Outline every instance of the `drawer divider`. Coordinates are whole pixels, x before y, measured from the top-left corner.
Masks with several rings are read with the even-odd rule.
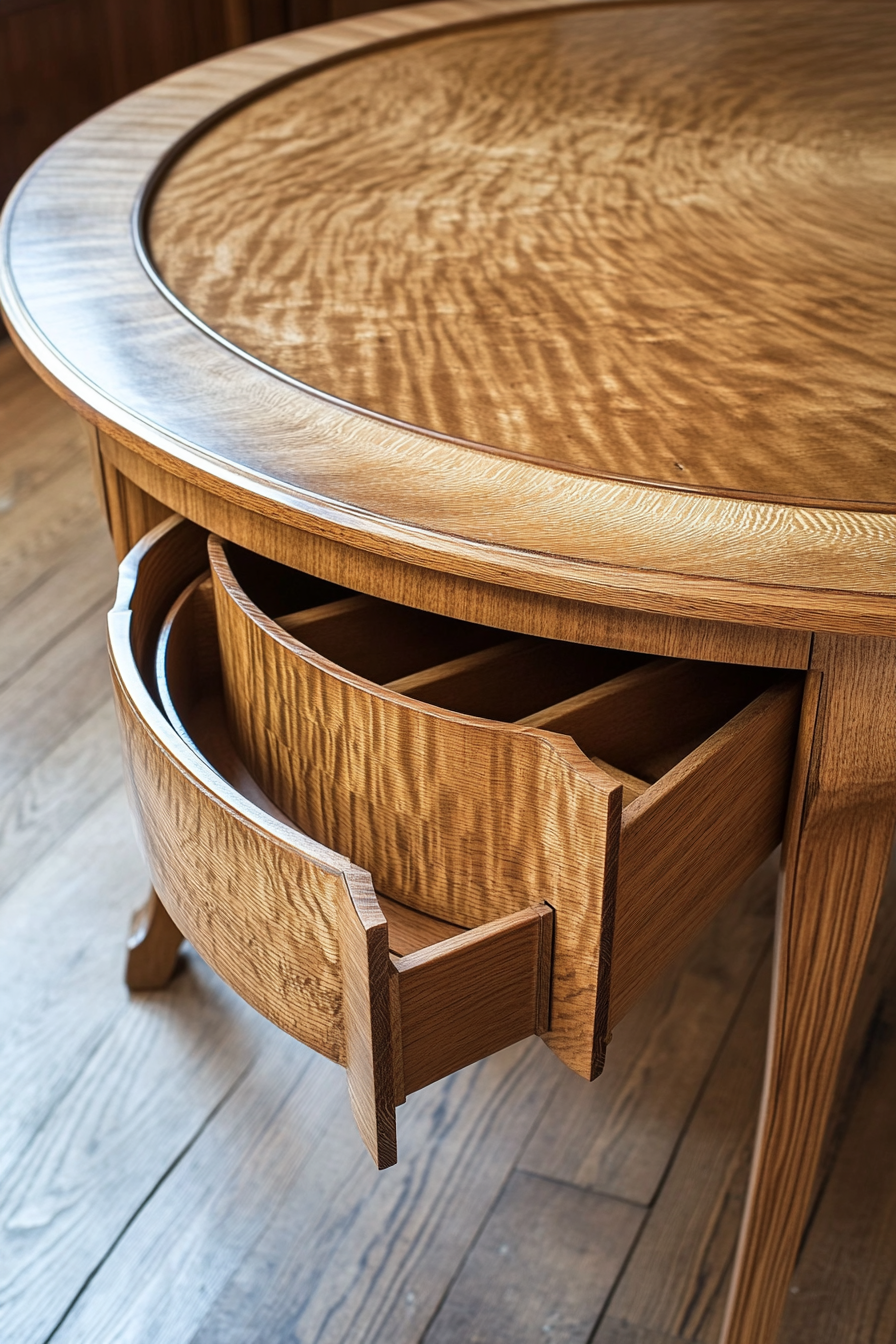
[[[352,1109],[360,1134],[380,1170],[397,1161],[396,1110],[408,1094],[525,1038],[546,1033],[550,1024],[550,991],[554,911],[543,902],[401,957],[389,956],[387,922],[367,873],[354,867],[347,875],[339,903],[338,924],[342,972],[346,1067]]]
[[[369,875],[354,866],[349,872],[338,897],[337,921],[342,977],[346,1068],[351,1106],[358,1128],[379,1169],[394,1165],[397,1160],[396,1103],[393,1052],[392,1008],[390,1000],[390,966],[387,922],[377,900]]]
[[[391,959],[398,989],[403,1082],[407,1094],[529,1036],[545,1034],[550,1024],[550,986],[554,911],[545,903],[540,903],[403,957]]]
[[[774,676],[764,669],[720,665],[689,660],[654,659],[621,675],[518,721],[520,725],[570,735],[587,756],[609,762],[629,775],[653,783],[704,739],[767,687]]]

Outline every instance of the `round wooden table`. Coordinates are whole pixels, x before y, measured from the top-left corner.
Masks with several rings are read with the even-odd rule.
[[[172,509],[259,553],[375,596],[520,632],[655,654],[806,670],[806,687],[784,849],[766,1088],[723,1339],[729,1344],[772,1344],[805,1220],[851,1007],[869,944],[896,816],[896,468],[892,411],[893,179],[885,157],[892,125],[892,15],[888,3],[731,0],[570,8],[540,0],[446,0],[310,29],[223,56],[144,89],[87,122],[44,155],[21,183],[4,212],[0,297],[10,331],[34,367],[89,423],[100,490],[120,555]]]

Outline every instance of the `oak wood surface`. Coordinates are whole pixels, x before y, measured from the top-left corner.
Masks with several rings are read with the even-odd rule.
[[[473,650],[506,636],[485,627],[470,627],[375,598],[356,595],[324,605],[277,617],[277,623],[291,635],[314,648],[324,656],[373,681],[388,683],[451,656]]]
[[[138,826],[161,903],[154,890],[148,909],[138,914],[126,975],[131,988],[157,988],[167,980],[183,932],[230,985],[276,1024],[346,1066],[352,1108],[364,1141],[379,1167],[391,1166],[397,1159],[387,927],[367,874],[272,819],[224,783],[191,743],[189,712],[217,659],[212,598],[202,574],[185,588],[158,630],[167,595],[203,564],[204,537],[189,524],[170,518],[129,554],[123,567],[117,604],[109,618],[110,653],[129,784]],[[150,690],[153,674],[164,674],[171,725],[154,712]]]
[[[573,1068],[592,1077],[601,1052],[603,1003],[599,966],[609,956],[621,787],[598,771],[570,741],[421,704],[351,674],[290,637],[251,601],[236,581],[220,541],[209,541],[228,716],[238,749],[263,788],[300,828],[370,870],[377,889],[410,906],[464,926],[483,925],[541,899],[555,908],[552,1026],[547,1040]],[[587,849],[577,841],[583,831],[590,836]]]
[[[578,686],[604,681],[640,660],[637,656],[604,649],[592,649],[523,638],[508,641],[388,683],[388,688],[411,698],[461,712],[502,721],[520,721],[535,707],[563,699]]]
[[[202,572],[205,537],[186,521],[171,518],[146,537],[124,561],[117,605],[109,617],[110,649],[129,778],[138,824],[157,890],[137,917],[129,944],[127,982],[132,989],[160,988],[170,978],[183,933],[240,994],[278,1025],[346,1066],[352,1107],[364,1140],[380,1169],[397,1161],[395,1107],[407,1093],[532,1034],[546,1032],[549,1021],[552,911],[544,904],[462,933],[437,920],[433,946],[413,946],[426,921],[399,918],[397,942],[411,943],[406,955],[391,963],[387,920],[367,873],[280,821],[268,798],[243,784],[249,777],[210,711],[221,682],[214,602],[209,579]],[[200,571],[163,617],[168,598],[199,567]],[[240,788],[229,789],[216,766]],[[151,702],[153,689],[168,722]]]
[[[335,894],[351,864],[308,841],[304,856],[296,846],[303,839],[238,796],[183,739],[154,706],[144,683],[154,669],[153,633],[158,633],[166,605],[155,609],[151,597],[190,580],[189,560],[200,568],[204,558],[187,524],[163,524],[163,531],[144,545],[150,565],[133,556],[123,570],[118,603],[109,618],[110,654],[132,797],[158,894],[181,931],[249,1002],[290,1032],[341,1063],[345,1060]],[[193,586],[174,610],[166,639],[174,661],[201,674],[200,622],[189,621],[190,606],[198,603],[202,591]],[[294,901],[303,907],[304,920],[298,929],[289,912]],[[178,657],[177,643],[187,638],[186,656]],[[262,925],[268,928],[264,940],[256,935]],[[195,838],[188,845],[185,826]]]
[[[619,606],[620,596],[610,599],[614,605],[595,604],[592,594],[556,596],[546,593],[539,574],[530,574],[527,591],[472,576],[434,570],[328,538],[279,519],[273,507],[264,516],[160,468],[102,432],[98,436],[105,464],[111,464],[152,497],[163,501],[172,510],[253,552],[346,587],[423,609],[524,633],[665,656],[690,657],[755,665],[803,668],[808,664],[812,636],[805,629],[735,623],[745,612],[725,609],[730,619],[708,620],[688,602],[686,615],[659,615],[644,610],[639,594],[627,594],[635,609]]]
[[[407,1094],[531,1035],[545,1035],[550,1023],[553,910],[541,903],[395,961],[399,1005],[403,1086]]]
[[[0,1333],[38,1344],[52,1332],[60,1344],[86,1344],[122,1337],[191,1344],[206,1317],[209,1341],[294,1338],[296,1320],[328,1344],[418,1344],[542,1114],[547,1150],[583,1164],[557,1170],[557,1178],[648,1203],[687,1130],[691,1105],[720,1047],[743,978],[768,925],[758,908],[735,920],[733,903],[616,1030],[604,1077],[592,1088],[534,1042],[411,1096],[402,1114],[402,1167],[378,1175],[362,1147],[348,1105],[342,1072],[250,1011],[186,948],[187,970],[162,994],[126,996],[120,975],[129,908],[145,895],[146,883],[122,792],[110,698],[69,727],[48,753],[36,739],[25,777],[2,799],[0,929],[6,958],[0,984],[0,1083],[4,1171],[22,1170],[0,1236]],[[861,1118],[874,1097],[864,1085],[854,1096],[858,1139],[835,1155],[830,1198],[819,1206],[782,1329],[781,1344],[841,1344],[842,1338],[889,1344],[886,1312],[873,1316],[892,1289],[886,1174],[891,1168],[888,1111]],[[705,1192],[707,1172],[728,1170],[714,1155],[734,1118],[747,1067],[761,1071],[761,1032],[756,1033],[752,1067],[741,1057],[702,1132],[706,1143],[668,1199],[653,1202],[647,1222],[685,1215],[664,1244],[672,1248],[683,1226],[696,1268],[683,1270],[686,1282],[697,1282],[706,1224],[686,1211]],[[51,551],[45,602],[33,610],[49,644],[74,611],[63,586],[56,609],[49,600],[66,568]],[[51,417],[47,437],[36,427],[13,478],[40,481],[57,458]],[[672,1335],[618,1323],[611,1303],[596,1336],[601,1344],[667,1344]],[[640,1260],[647,1300],[671,1284],[668,1262]],[[50,532],[68,500],[60,490],[41,514]],[[490,1291],[500,1295],[514,1271],[496,1259]],[[111,550],[106,540],[95,550],[97,570],[112,574]],[[587,1300],[589,1281],[574,1284],[570,1259],[565,1282],[577,1301]],[[89,479],[73,419],[69,441]],[[554,1088],[559,1082],[580,1087],[582,1101]],[[74,704],[80,699],[77,671],[69,679]],[[39,400],[41,387],[27,370],[25,380]],[[571,1123],[550,1139],[560,1114]],[[713,1195],[717,1208],[740,1195]],[[11,514],[0,519],[1,545]]]
[[[746,668],[716,667],[703,663],[652,661],[561,702],[536,712],[521,720],[525,725],[570,734],[587,754],[609,759],[616,766],[653,782],[685,756],[697,743],[717,730],[769,684],[769,674]]]
[[[576,1072],[592,1077],[602,1064],[605,1011],[617,1023],[670,957],[688,942],[735,886],[777,845],[782,832],[800,693],[800,684],[784,680],[735,713],[769,678],[751,671],[695,665],[693,687],[685,664],[645,664],[577,698],[571,719],[563,704],[511,726],[419,703],[353,675],[288,635],[251,600],[235,578],[225,546],[213,537],[209,543],[228,712],[240,753],[267,793],[303,830],[370,869],[378,891],[443,919],[470,927],[513,912],[525,898],[547,900],[556,911],[552,1023],[547,1041]],[[639,789],[623,815],[618,874],[626,908],[599,882],[601,862],[614,874],[617,841],[609,816],[596,806],[619,786],[613,777],[590,773],[586,752],[600,745],[625,768],[701,729],[707,737],[649,790]],[[583,740],[542,734],[545,727],[577,728],[584,714]],[[365,618],[358,633],[359,656],[365,656],[370,632]]]
[[[161,988],[168,984],[174,972],[183,937],[155,892],[151,890],[148,900],[134,915],[126,946],[127,950],[126,983],[129,989],[137,991]]]
[[[50,382],[135,457],[128,475],[139,482],[140,460],[173,480],[157,497],[198,489],[254,514],[264,535],[268,518],[336,543],[361,544],[367,552],[465,578],[654,613],[794,628],[876,632],[891,627],[893,514],[848,508],[840,495],[829,509],[729,497],[586,476],[479,451],[377,421],[286,384],[221,347],[168,303],[141,267],[128,228],[134,201],[148,170],[195,123],[265,81],[370,46],[478,20],[487,39],[488,20],[526,11],[525,0],[445,0],[445,4],[356,19],[225,56],[193,71],[181,73],[107,111],[56,148],[27,179],[7,210],[0,296],[13,332]],[[861,15],[851,53],[883,49],[868,9],[849,6],[848,15]],[[816,24],[795,8],[793,23],[809,44],[837,32],[837,8]],[[867,152],[841,160],[856,166],[874,159],[878,122],[859,136]],[[745,3],[723,11],[736,27],[737,15],[771,16]],[[834,123],[853,96],[831,100],[825,127]],[[593,18],[617,22],[613,8],[596,6]],[[856,267],[863,268],[874,246],[856,250]],[[874,219],[877,187],[870,190],[867,221]],[[874,411],[862,404],[863,426]],[[102,192],[92,174],[102,170]],[[823,228],[835,227],[829,210]]]
[[[723,1332],[724,1344],[765,1344],[774,1340],[810,1202],[850,1018],[865,965],[892,846],[896,811],[896,642],[890,640],[842,640],[819,634],[814,643],[810,681],[802,714],[794,788],[791,795],[776,929],[775,972],[764,1089],[749,1190]]]
[[[305,384],[382,415],[458,438],[602,473],[726,492],[896,506],[885,333],[893,310],[881,279],[890,265],[893,201],[879,164],[892,120],[889,71],[894,33],[885,7],[866,0],[840,7],[782,0],[772,8],[716,3],[592,7],[449,34],[332,66],[264,94],[205,131],[167,169],[152,201],[148,230],[152,257],[167,285],[188,310],[237,347]],[[862,142],[860,161],[847,147]]]
[[[368,882],[368,890],[351,892],[345,884],[335,894],[335,909],[342,991],[341,1002],[345,1048],[345,1062],[352,1110],[365,1144],[380,1170],[397,1162],[396,1103],[396,1063],[393,1057],[392,1005],[389,982],[392,969],[389,958],[388,931],[385,917]]]
[[[779,843],[784,825],[801,691],[799,684],[785,683],[771,687],[705,741],[625,809],[622,820],[610,1008],[610,1029],[631,1007],[669,957],[682,950],[727,896]]]
[[[581,559],[598,560],[602,567],[589,575],[592,593],[624,592],[630,606],[707,616],[733,612],[741,619],[777,620],[824,628],[892,630],[892,604],[877,597],[889,580],[869,577],[876,567],[878,575],[887,576],[887,553],[893,548],[878,514],[870,524],[858,514],[821,517],[822,511],[772,510],[727,504],[724,512],[713,499],[699,515],[695,508],[684,508],[677,496],[665,515],[666,532],[656,528],[656,509],[651,512],[649,528],[642,513],[640,530],[632,526],[632,515],[613,518],[628,546],[612,548],[616,538],[609,535],[610,529],[596,526],[594,517],[585,521],[591,524]],[[414,492],[408,489],[401,503],[401,518],[370,526],[365,519],[368,533],[377,533],[374,545],[406,560],[439,554],[467,576],[522,574],[527,568],[530,582],[550,585],[562,582],[564,596],[579,596],[588,586],[582,565],[553,558],[567,554],[558,542],[563,528],[543,526],[535,532],[529,517],[526,527],[499,511],[499,490],[486,491],[488,470],[472,471],[465,484],[476,501],[478,518],[489,518],[489,546],[497,533],[499,542],[490,556],[472,550],[463,508],[451,513],[452,535],[448,543],[432,534],[413,536],[406,522],[417,507],[419,520],[424,517],[424,489],[422,481],[417,501],[409,498]],[[199,407],[197,399],[190,402],[194,424],[185,416],[181,424],[184,435],[170,434],[170,426],[160,434],[145,429],[150,418],[148,402],[130,420],[124,435],[133,447],[157,454],[157,462],[190,459],[196,478],[203,474],[202,454],[194,452]],[[44,345],[41,350],[49,376],[66,381],[99,418],[111,411],[105,422],[121,431],[114,404],[95,393],[105,379],[87,379]],[[317,496],[307,506],[307,516],[314,515],[317,529],[343,540],[358,526],[349,509],[330,508],[329,515],[318,499],[324,490],[318,487]],[[515,500],[525,496],[525,474],[515,462],[500,484]],[[187,341],[181,349],[163,339],[159,344],[174,358],[179,358],[183,369],[195,370],[199,365],[185,357]],[[631,574],[612,567],[625,555],[642,567],[634,584]],[[316,486],[323,487],[326,472],[320,471],[316,482],[310,470],[303,479],[310,499]],[[589,503],[610,500],[610,492],[589,483]],[[240,473],[227,468],[229,476],[222,492],[238,498],[232,479]],[[337,496],[347,493],[332,474],[335,455],[329,452],[330,486],[335,483]],[[621,488],[614,498],[621,501],[621,514],[635,497]],[[356,496],[348,502],[363,507],[376,501],[376,488],[363,500]],[[540,555],[520,555],[524,542],[542,547]],[[348,477],[352,466],[347,453],[339,457],[339,468]],[[426,508],[432,511],[432,480],[425,482]],[[260,382],[252,386],[259,394],[252,405],[266,404]],[[694,522],[706,524],[696,548]],[[261,442],[265,437],[243,433],[243,442]],[[100,340],[95,343],[96,353],[109,351],[109,343]],[[310,437],[322,444],[325,436],[314,427]],[[648,493],[644,491],[636,503],[653,505]],[[686,547],[682,528],[691,528]],[[128,286],[121,284],[116,292],[126,294]],[[174,445],[174,452],[165,460],[164,453]],[[787,536],[787,543],[778,547],[779,538]],[[725,537],[722,555],[717,541]],[[395,509],[394,490],[388,507]],[[214,435],[207,434],[205,443],[214,442]],[[859,595],[857,600],[850,599],[850,589]],[[392,465],[401,466],[400,452]],[[230,391],[237,396],[236,378]],[[88,323],[81,321],[81,338]],[[675,575],[674,584],[669,582],[670,569]],[[649,573],[651,561],[660,563]],[[781,574],[786,574],[786,585],[780,583]],[[451,456],[446,448],[443,465]],[[106,196],[104,206],[115,204]],[[140,367],[140,360],[133,360],[132,367]],[[220,397],[217,410],[226,404]],[[252,475],[251,465],[243,480]],[[765,545],[756,545],[760,535]],[[206,472],[205,481],[215,474]]]

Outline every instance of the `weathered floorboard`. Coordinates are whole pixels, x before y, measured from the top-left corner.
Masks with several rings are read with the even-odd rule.
[[[71,629],[93,610],[108,611],[114,598],[116,572],[113,553],[105,523],[98,516],[73,545],[62,552],[58,566],[35,583],[21,599],[7,606],[0,616],[0,692],[17,677],[25,674],[50,645]]]
[[[123,793],[120,789],[0,903],[0,929],[8,969],[2,994],[5,1031],[0,1051],[3,1104],[3,1170],[0,1187],[0,1338],[26,1344],[43,1342],[133,1214],[252,1061],[254,1017],[198,962],[163,995],[127,998],[120,981],[127,900],[147,881],[128,835]]]
[[[121,781],[121,755],[114,709],[110,699],[105,699],[93,713],[73,726],[71,731],[0,799],[0,898],[7,891]]]
[[[110,680],[104,638],[104,614],[96,609],[66,635],[52,644],[23,677],[15,679],[0,695],[0,796],[19,782],[31,768],[71,731],[72,725],[90,715],[110,694]]]
[[[893,1157],[896,1108],[896,985],[875,1028],[856,1080],[859,1087],[850,1122],[798,1263],[785,1310],[782,1337],[786,1344],[889,1344],[896,1338],[896,1164]]]
[[[60,555],[94,524],[98,514],[86,453],[82,448],[63,468],[6,514],[0,534],[0,611],[41,580],[46,573],[56,569]]]
[[[0,342],[0,517],[8,518],[28,497],[69,464],[73,455],[84,457],[83,431],[77,418],[46,385],[40,382],[10,342]]]
[[[766,959],[752,986],[689,1125],[644,1231],[607,1308],[609,1316],[685,1339],[715,1344],[721,1326],[724,1298],[748,1176],[752,1141],[760,1095],[771,967]]]
[[[633,1204],[517,1171],[510,1178],[426,1336],[426,1344],[541,1344],[586,1344],[647,1212]]]
[[[766,1003],[760,980],[743,997],[768,935],[768,875],[757,875],[616,1030],[603,1078],[589,1087],[534,1041],[417,1093],[399,1112],[402,1165],[377,1177],[360,1145],[339,1069],[253,1015],[188,952],[185,972],[163,993],[128,998],[122,980],[129,913],[145,898],[147,880],[125,807],[100,621],[91,617],[109,583],[111,549],[99,528],[79,426],[10,349],[0,346],[0,668],[0,735],[15,749],[0,765],[9,786],[0,796],[0,1288],[0,1339],[61,1344],[295,1344],[468,1344],[471,1330],[522,1341],[536,1321],[567,1342],[599,1322],[593,1344],[675,1344],[682,1339],[715,1340],[743,1185],[762,1064]],[[894,1326],[893,1052],[890,1019],[882,1018],[848,1095],[847,1119],[795,1278],[779,1344],[890,1344]],[[614,1258],[630,1229],[642,1228],[631,1259],[618,1278]],[[877,998],[865,984],[865,1019]],[[551,1235],[560,1248],[537,1255]]]
[[[409,1098],[399,1117],[401,1163],[378,1175],[346,1126],[334,1127],[313,1164],[294,1187],[289,1200],[217,1302],[195,1337],[195,1344],[264,1344],[296,1339],[357,1344],[417,1344],[497,1194],[511,1172],[528,1133],[545,1103],[544,1062],[551,1057],[539,1041],[530,1041],[508,1049]]]
[[[616,1029],[598,1086],[593,1086],[559,1069],[554,1097],[520,1161],[523,1169],[646,1205],[654,1199],[685,1124],[718,1049],[772,933],[775,871],[772,859],[749,880],[742,892],[727,904],[701,937],[657,982]]]

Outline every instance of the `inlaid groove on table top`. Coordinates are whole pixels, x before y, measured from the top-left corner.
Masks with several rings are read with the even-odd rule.
[[[359,55],[279,86],[225,117],[191,143],[161,181],[148,218],[149,247],[161,277],[188,310],[234,346],[300,382],[369,411],[448,436],[585,471],[745,495],[896,506],[887,333],[892,323],[893,181],[884,168],[892,111],[892,22],[879,0],[820,6],[799,0],[774,4],[705,2],[595,7],[482,25]]]
[[[876,0],[811,5],[804,0],[685,0],[657,5],[595,3],[572,12],[562,0],[435,0],[289,34],[180,72],[103,111],[48,151],[9,200],[0,232],[0,298],[9,330],[42,376],[94,426],[105,463],[150,499],[252,549],[384,598],[413,593],[413,605],[464,615],[474,603],[519,634],[570,634],[572,625],[596,629],[599,642],[649,652],[805,667],[810,631],[892,635],[896,490],[884,405],[890,373],[881,349],[888,208],[880,144],[894,101],[885,68],[890,11]],[[131,227],[148,179],[163,173],[151,226],[178,197],[171,240],[203,202],[179,189],[204,182],[226,215],[240,163],[200,161],[234,129],[288,98],[311,99],[301,128],[257,190],[300,184],[303,153],[316,172],[304,223],[284,198],[284,217],[313,232],[314,275],[275,255],[276,295],[257,294],[259,340],[277,332],[279,298],[301,326],[302,342],[285,342],[303,361],[312,347],[345,370],[338,388],[315,389],[226,345],[152,281]],[[253,151],[230,235],[224,217],[201,225],[206,257],[185,237],[179,259],[213,301],[252,302],[252,293],[212,283],[216,266],[256,281],[255,253],[240,255],[255,159],[278,157],[276,126]],[[422,411],[377,403],[373,393],[405,396],[410,355]],[[313,99],[357,76],[354,91],[325,114]],[[355,404],[351,381],[360,371],[372,393]],[[330,115],[332,157],[315,134]],[[383,246],[368,265],[375,214]],[[150,239],[165,277],[167,273],[161,232]],[[366,190],[371,218],[356,210],[360,187]],[[465,424],[439,428],[446,407]],[[621,58],[610,71],[600,66],[605,49]],[[382,103],[383,71],[397,96]],[[413,315],[422,334],[409,349]]]

